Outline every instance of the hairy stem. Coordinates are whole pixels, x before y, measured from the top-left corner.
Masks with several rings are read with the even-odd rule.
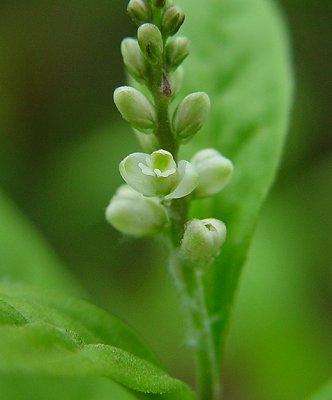
[[[173,277],[178,291],[181,297],[184,309],[187,315],[189,338],[189,343],[193,348],[195,352],[195,356],[197,380],[197,387],[198,395],[200,400],[220,400],[222,395],[217,357],[212,334],[211,323],[208,313],[202,279],[202,271],[195,269],[190,266],[184,265],[179,258],[177,251],[173,251],[170,258],[170,271]]]

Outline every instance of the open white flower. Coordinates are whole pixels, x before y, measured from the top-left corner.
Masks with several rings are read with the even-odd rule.
[[[128,185],[145,196],[158,196],[167,199],[175,199],[187,196],[195,189],[199,182],[199,177],[194,167],[187,161],[183,160],[179,161],[178,166],[175,162],[171,153],[162,149],[153,152],[151,155],[144,153],[134,153],[129,155],[121,162],[119,167],[121,175]]]

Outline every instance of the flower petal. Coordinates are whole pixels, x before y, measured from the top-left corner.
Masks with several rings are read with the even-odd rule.
[[[175,188],[169,195],[165,196],[165,199],[175,199],[184,197],[191,193],[197,186],[199,182],[199,177],[195,169],[191,163],[182,159],[178,164],[178,169],[179,183]]]
[[[148,155],[144,153],[132,153],[125,158],[119,165],[119,170],[121,175],[128,185],[130,186],[138,192],[146,196],[156,196],[156,188],[155,177],[144,174],[138,164],[145,164]]]
[[[157,169],[164,172],[165,171],[171,169],[176,169],[176,164],[171,153],[162,149],[158,149],[160,150],[155,151],[152,153],[150,158],[151,162],[151,168],[153,169]]]

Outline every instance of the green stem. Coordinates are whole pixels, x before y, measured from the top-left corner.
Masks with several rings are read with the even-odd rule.
[[[171,231],[172,247],[170,259],[170,270],[188,316],[189,334],[195,351],[198,394],[200,400],[221,400],[221,389],[218,363],[206,301],[202,278],[202,272],[192,266],[184,265],[179,258],[177,250],[180,246],[188,216],[188,198],[172,200],[169,210],[171,222]],[[169,116],[169,106],[172,95],[165,68],[164,56],[159,64],[151,66],[151,73],[150,80],[148,85],[154,100],[157,119],[156,124],[155,134],[161,148],[170,152],[177,163],[179,144],[173,134]],[[159,27],[161,13],[156,10],[154,16],[154,21]],[[163,38],[165,46],[167,38]]]
[[[169,116],[169,105],[171,101],[171,89],[167,78],[167,74],[165,62],[165,55],[164,53],[159,63],[155,65],[151,65],[151,75],[148,84],[151,93],[154,99],[156,113],[157,115],[156,127],[154,132],[161,148],[170,152],[177,162],[178,149],[179,145],[173,134]],[[154,9],[153,22],[160,30],[162,11],[162,9]],[[167,38],[163,37],[164,47],[166,43]]]
[[[178,144],[173,135],[170,122],[169,113],[169,106],[171,99],[171,95],[168,81],[164,72],[162,63],[152,67],[152,74],[149,86],[154,99],[156,114],[157,118],[155,132],[154,132],[161,148],[170,152],[176,161],[177,158],[178,148]]]
[[[190,345],[194,348],[195,354],[198,398],[201,400],[220,400],[222,395],[217,357],[216,351],[213,338],[210,319],[208,313],[204,289],[202,281],[202,271],[183,264],[179,258],[177,252],[173,251],[170,260],[170,271],[175,281],[176,286],[181,297],[184,309],[187,314]]]
[[[184,233],[185,225],[187,221],[188,217],[187,218],[188,212],[188,198],[182,198],[178,199],[173,199],[169,208],[169,214],[171,222],[171,236],[174,247],[179,247]]]
[[[159,142],[161,148],[170,152],[173,156],[176,161],[177,158],[178,146],[173,136],[172,131],[170,126],[169,115],[169,109],[170,97],[162,92],[162,82],[158,91],[155,95],[155,104],[157,116],[157,121],[156,136]]]

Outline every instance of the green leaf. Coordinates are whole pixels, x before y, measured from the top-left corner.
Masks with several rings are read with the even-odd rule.
[[[150,393],[162,393],[179,389],[181,385],[179,381],[171,378],[161,369],[146,361],[128,352],[113,346],[101,344],[83,344],[80,337],[76,337],[76,333],[58,328],[44,323],[30,323],[20,327],[2,327],[0,331],[0,350],[1,354],[0,371],[5,372],[16,372],[45,374],[67,376],[99,376],[109,378],[133,390]]]
[[[266,0],[207,0],[202,7],[201,2],[194,3],[190,0],[178,0],[186,13],[186,23],[183,30],[193,43],[192,50],[188,63],[185,67],[185,92],[205,90],[211,98],[212,108],[208,124],[204,130],[198,134],[185,150],[188,159],[196,151],[205,147],[214,147],[233,161],[235,168],[234,176],[229,186],[211,200],[197,201],[193,208],[193,215],[200,217],[215,217],[224,221],[228,229],[228,237],[220,255],[210,270],[206,280],[206,288],[208,295],[209,310],[216,322],[213,327],[216,345],[220,354],[241,270],[260,209],[275,176],[281,154],[288,123],[292,92],[292,79],[286,34],[280,15],[273,2]]]
[[[136,400],[137,396],[121,386],[114,383],[110,384],[108,379],[83,377],[84,378],[70,377],[54,377],[23,375],[0,375],[0,398],[7,400],[91,400],[108,400],[112,399],[121,400]]]
[[[15,207],[5,195],[4,193],[0,191],[0,276],[6,279],[20,281],[41,286],[49,286],[80,295],[82,291],[78,286],[49,246],[36,229]]]
[[[0,327],[0,373],[13,373],[62,376],[84,376],[105,377],[134,391],[159,394],[175,392],[176,397],[179,393],[190,394],[189,390],[184,383],[172,378],[159,367],[159,363],[151,353],[125,324],[94,306],[85,302],[44,291],[37,291],[33,288],[6,284],[0,284],[0,315],[2,315]]]
[[[312,396],[309,397],[308,400],[331,400],[332,398],[332,380],[330,380],[321,390]]]
[[[11,324],[24,326],[28,323],[44,323],[62,330],[67,330],[77,335],[84,344],[107,344],[121,348],[153,363],[158,364],[157,360],[152,353],[148,350],[131,330],[122,322],[117,318],[110,315],[92,304],[48,290],[43,290],[23,285],[0,283],[0,306],[1,314],[6,316],[7,320],[11,320]]]

